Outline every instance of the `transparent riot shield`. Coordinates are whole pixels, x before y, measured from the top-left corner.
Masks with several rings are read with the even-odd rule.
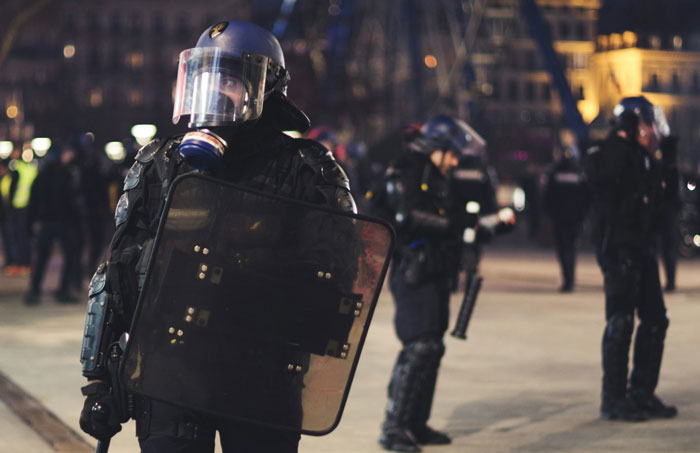
[[[315,435],[327,434],[338,424],[388,264],[394,236],[390,227],[379,221],[256,192],[199,175],[187,175],[174,180],[163,215],[122,364],[121,378],[129,391],[222,418],[238,420]]]

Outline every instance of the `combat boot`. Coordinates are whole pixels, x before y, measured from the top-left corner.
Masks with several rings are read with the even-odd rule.
[[[453,441],[447,434],[433,429],[427,425],[422,426],[424,427],[414,429],[412,434],[414,434],[418,444],[423,445],[445,445],[449,444]]]
[[[612,420],[631,421],[635,422],[644,421],[649,418],[646,412],[639,407],[631,398],[625,398],[613,399],[604,397],[600,408],[601,418],[608,420]]]
[[[678,414],[677,407],[665,404],[654,394],[658,381],[663,352],[665,336],[669,321],[665,319],[661,324],[651,326],[643,321],[638,328],[635,342],[634,367],[630,381],[630,387],[627,396],[634,401],[638,407],[645,411],[649,418],[673,418]]]
[[[679,413],[676,407],[672,405],[668,405],[662,402],[656,395],[646,396],[641,395],[631,395],[630,398],[634,401],[638,408],[646,414],[648,418],[674,418]]]
[[[414,434],[409,429],[402,429],[397,427],[393,428],[387,428],[385,423],[382,427],[382,433],[379,440],[380,445],[386,450],[390,451],[405,452],[420,452],[422,451]]]

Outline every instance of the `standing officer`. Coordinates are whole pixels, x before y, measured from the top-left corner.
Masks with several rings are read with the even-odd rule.
[[[173,119],[176,124],[182,116],[188,115],[191,131],[184,135],[154,140],[141,149],[124,182],[124,190],[115,212],[116,231],[111,243],[109,261],[99,267],[90,287],[90,299],[104,301],[107,323],[87,326],[82,355],[83,373],[91,382],[81,390],[87,398],[80,419],[81,428],[95,438],[105,440],[120,430],[125,418],[120,412],[116,395],[119,388],[105,363],[121,334],[129,329],[169,185],[176,176],[198,169],[213,177],[279,196],[327,206],[349,213],[355,210],[347,179],[328,150],[312,140],[294,139],[284,134],[283,130],[306,131],[310,120],[285,96],[288,77],[281,48],[273,35],[261,27],[245,22],[225,21],[208,28],[200,37],[195,47],[181,52]],[[140,447],[145,452],[213,452],[215,433],[219,430],[223,452],[294,452],[298,450],[299,434],[226,420],[145,398],[136,398],[134,411]],[[88,307],[102,306],[91,302]]]
[[[574,149],[566,148],[548,176],[544,194],[544,205],[552,220],[555,242],[555,247],[561,270],[562,278],[561,292],[573,292],[575,278],[575,243],[590,203],[590,194],[582,168],[577,163]]]
[[[664,204],[661,215],[662,219],[660,247],[661,256],[666,278],[665,290],[669,292],[676,290],[676,272],[678,256],[678,219],[681,205],[679,181],[680,177],[677,164],[677,154],[678,136],[664,136],[659,143],[660,162],[662,166],[664,185]]]
[[[669,129],[662,111],[642,96],[623,99],[615,108],[616,125],[602,145],[589,150],[587,174],[594,191],[595,220],[594,225],[594,237],[598,261],[604,277],[607,325],[604,332],[602,348],[603,376],[601,418],[638,421],[650,418],[670,418],[677,414],[676,408],[665,404],[655,395],[660,369],[666,332],[669,323],[661,289],[654,247],[656,230],[654,225],[662,200],[663,181],[661,171],[651,153],[656,150],[658,137]],[[628,357],[634,325],[635,310],[640,321],[635,336],[633,367],[628,387]]]
[[[398,245],[392,261],[390,284],[396,307],[395,324],[397,334],[403,345],[394,368],[388,390],[389,398],[380,443],[386,450],[416,452],[421,451],[419,445],[451,443],[451,439],[445,434],[430,428],[427,424],[430,413],[440,361],[445,349],[443,339],[448,323],[449,298],[453,279],[459,264],[461,232],[452,214],[455,204],[449,185],[448,174],[457,165],[460,153],[467,145],[467,133],[455,119],[440,114],[427,122],[409,144],[408,149],[387,169],[384,188],[373,195],[371,200],[375,210],[394,223],[398,236]]]

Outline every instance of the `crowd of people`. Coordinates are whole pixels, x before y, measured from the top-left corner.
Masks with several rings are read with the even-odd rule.
[[[42,158],[36,158],[30,149],[23,150],[17,145],[7,159],[0,161],[0,190],[2,197],[0,208],[0,225],[4,253],[3,272],[7,277],[29,276],[29,285],[23,300],[27,306],[41,303],[47,267],[56,245],[60,253],[61,271],[58,286],[52,293],[58,303],[77,303],[83,300],[84,283],[101,259],[111,228],[110,218],[114,205],[110,200],[110,192],[115,193],[122,177],[118,168],[110,164],[92,148],[89,134],[79,134],[63,143],[55,143]]]

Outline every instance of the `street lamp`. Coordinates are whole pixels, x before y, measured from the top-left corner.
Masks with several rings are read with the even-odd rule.
[[[105,151],[109,159],[116,162],[120,162],[124,160],[126,156],[126,152],[123,143],[116,141],[108,142],[105,146]]]
[[[51,146],[52,142],[50,138],[44,137],[37,137],[31,140],[31,148],[33,149],[35,154],[39,157],[44,157]]]
[[[0,159],[7,159],[11,155],[14,148],[13,142],[9,141],[0,141]]]
[[[135,138],[137,143],[142,146],[146,144],[156,135],[157,129],[155,125],[151,124],[135,124],[131,129],[131,134]]]

